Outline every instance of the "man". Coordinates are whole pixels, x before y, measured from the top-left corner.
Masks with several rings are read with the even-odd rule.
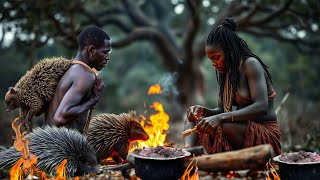
[[[106,65],[109,58],[109,54],[111,50],[111,41],[109,36],[104,31],[99,28],[94,26],[90,26],[83,30],[78,37],[78,53],[74,59],[73,63],[60,80],[53,98],[49,105],[48,109],[45,116],[47,125],[63,126],[75,129],[82,133],[88,116],[88,110],[96,105],[101,98],[103,92],[104,84],[98,75],[94,73],[91,68],[94,68],[99,71]]]

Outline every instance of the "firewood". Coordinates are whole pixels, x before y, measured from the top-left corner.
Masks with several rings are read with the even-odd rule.
[[[103,170],[110,170],[117,171],[121,171],[133,168],[134,167],[133,164],[132,164],[128,162],[125,163],[117,165],[110,165],[106,167],[103,168]]]
[[[186,167],[193,159],[193,165],[198,167],[199,170],[211,172],[221,172],[234,170],[257,169],[261,170],[266,168],[266,164],[273,155],[274,153],[271,144],[263,144],[265,145],[260,145],[253,147],[232,151],[207,155],[200,156],[188,159],[185,163]]]
[[[186,130],[182,132],[183,137],[185,137],[197,131],[197,127],[194,127],[194,128]]]

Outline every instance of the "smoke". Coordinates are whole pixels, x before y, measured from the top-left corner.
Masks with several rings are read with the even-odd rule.
[[[159,79],[158,84],[161,86],[162,90],[162,94],[165,96],[174,96],[174,97],[178,95],[179,94],[177,89],[175,85],[175,83],[177,79],[177,73],[166,73]]]

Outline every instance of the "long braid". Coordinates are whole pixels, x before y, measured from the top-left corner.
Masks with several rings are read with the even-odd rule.
[[[255,57],[260,62],[264,69],[270,82],[272,83],[272,77],[268,70],[268,66],[266,66],[258,56],[252,53],[246,42],[242,39],[234,32],[237,28],[236,24],[232,18],[226,18],[221,25],[214,27],[207,37],[207,45],[212,45],[215,47],[219,47],[223,50],[224,54],[226,73],[220,73],[216,71],[217,76],[217,80],[220,86],[220,90],[219,95],[223,102],[224,111],[227,112],[231,111],[233,97],[237,89],[239,83],[240,77],[240,70],[242,67],[242,61],[240,60],[245,60],[245,57]]]

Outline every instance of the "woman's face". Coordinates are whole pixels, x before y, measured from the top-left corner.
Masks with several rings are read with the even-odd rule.
[[[214,66],[219,73],[224,73],[226,70],[224,62],[224,53],[221,48],[216,47],[208,45],[206,47],[206,52],[207,56],[212,62],[212,66]]]

